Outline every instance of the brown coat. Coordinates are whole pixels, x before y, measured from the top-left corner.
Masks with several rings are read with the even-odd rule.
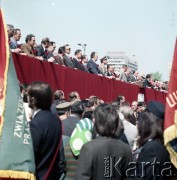
[[[31,47],[26,43],[22,45],[21,48],[22,52],[25,53],[27,54],[25,55],[32,57],[36,57],[33,52],[33,48]]]

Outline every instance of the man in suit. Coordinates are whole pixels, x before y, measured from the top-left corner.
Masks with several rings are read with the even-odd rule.
[[[84,71],[83,67],[81,63],[82,51],[78,49],[78,50],[75,51],[75,55],[73,59],[72,60],[73,64],[73,68],[74,68]]]
[[[47,58],[46,56],[48,62],[52,62],[56,63],[56,60],[53,53],[54,52],[56,47],[56,43],[52,41],[50,41],[49,44],[46,54],[47,54]]]
[[[44,57],[42,58],[47,61],[47,48],[49,47],[50,39],[47,37],[46,37],[42,39],[41,44],[36,47],[37,52],[38,56]]]
[[[98,61],[98,56],[97,52],[92,52],[91,55],[91,59],[88,61],[87,66],[88,69],[90,73],[99,75],[104,76],[104,73],[99,70],[101,69],[99,69],[97,64],[96,63],[97,59]]]
[[[39,59],[39,60],[43,60],[44,59],[40,56],[35,56],[33,52],[34,50],[35,40],[35,36],[32,34],[28,34],[25,39],[25,41],[26,43],[21,46],[21,50],[23,54],[24,53],[28,56]]]
[[[19,49],[18,46],[17,41],[19,41],[21,37],[21,33],[20,29],[14,29],[13,32],[13,37],[10,38],[10,43],[9,43],[11,51],[16,53],[20,53],[21,51],[20,47]]]
[[[58,151],[61,139],[62,133],[62,129],[61,122],[57,116],[50,111],[50,109],[52,101],[52,91],[49,85],[45,83],[41,82],[34,82],[29,86],[27,91],[28,93],[28,99],[29,107],[33,109],[34,111],[30,125],[31,134],[33,142],[33,146],[35,158],[36,168],[36,179],[40,180],[47,179],[51,180],[55,180],[59,179],[59,174],[58,174],[60,170],[58,167],[58,163],[59,153]]]
[[[89,72],[87,66],[88,60],[87,55],[82,55],[81,59],[82,65],[83,68],[85,72]]]
[[[129,78],[129,82],[132,82],[133,83],[137,81],[138,73],[138,71],[133,71],[133,75],[130,75]]]
[[[119,76],[120,80],[126,82],[128,81],[126,73],[128,68],[127,69],[127,65],[123,65],[122,68],[121,72]]]
[[[64,48],[65,52],[65,55],[63,57],[63,61],[65,66],[72,68],[73,68],[73,64],[71,60],[69,55],[71,50],[71,49],[68,44],[64,46],[65,50]]]

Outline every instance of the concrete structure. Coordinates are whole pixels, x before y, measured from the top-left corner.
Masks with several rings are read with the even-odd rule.
[[[127,65],[132,71],[134,70],[138,70],[138,62],[133,59],[135,58],[131,57],[131,58],[126,55],[126,52],[114,51],[108,51],[107,54],[108,60],[108,64],[113,65],[115,66],[115,70],[116,72],[120,72],[120,70],[123,64],[124,66],[124,64]]]

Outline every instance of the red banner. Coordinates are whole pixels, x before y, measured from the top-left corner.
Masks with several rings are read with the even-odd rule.
[[[165,145],[170,154],[170,157],[172,162],[177,169],[177,39],[176,42],[173,60],[172,66],[170,79],[169,88],[168,94],[166,98],[166,108],[165,113],[164,130],[165,128],[164,135],[164,139]]]

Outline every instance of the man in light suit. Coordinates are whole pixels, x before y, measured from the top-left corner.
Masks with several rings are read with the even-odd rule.
[[[92,52],[91,55],[91,59],[88,61],[87,66],[88,69],[90,73],[99,75],[104,76],[104,73],[99,70],[101,69],[99,69],[97,64],[96,63],[97,59],[98,61],[98,56],[97,52]]]

